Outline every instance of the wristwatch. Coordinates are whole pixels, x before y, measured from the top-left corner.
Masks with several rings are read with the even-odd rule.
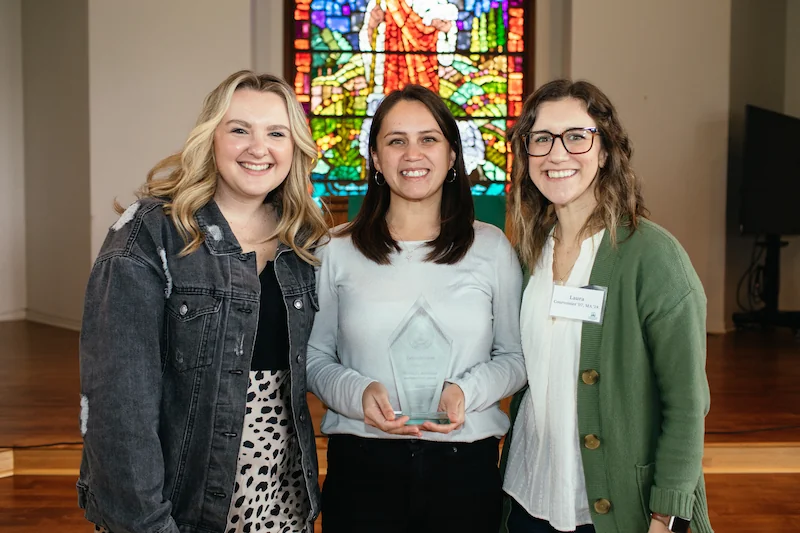
[[[670,532],[677,533],[688,533],[690,524],[690,520],[681,517],[665,515],[652,512],[651,514],[651,518],[664,524]]]

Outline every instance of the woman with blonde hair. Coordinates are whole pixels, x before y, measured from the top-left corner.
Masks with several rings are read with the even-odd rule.
[[[207,96],[201,113],[182,150],[155,165],[135,201],[110,229],[88,281],[80,346],[83,455],[78,488],[80,506],[97,529],[117,533],[238,532],[243,531],[310,532],[320,508],[314,433],[306,401],[305,353],[316,307],[314,247],[328,235],[324,218],[309,194],[309,176],[318,154],[304,116],[290,86],[279,78],[242,71],[232,74]]]
[[[562,531],[609,533],[686,532],[690,523],[694,533],[711,533],[702,470],[704,419],[710,404],[705,368],[705,293],[686,253],[673,236],[647,219],[639,179],[631,169],[631,143],[610,100],[596,86],[584,81],[557,80],[544,85],[528,98],[510,138],[514,156],[511,208],[514,236],[529,275],[519,318],[529,386],[512,400],[512,427],[503,450],[504,490],[507,496],[501,532],[532,533]]]

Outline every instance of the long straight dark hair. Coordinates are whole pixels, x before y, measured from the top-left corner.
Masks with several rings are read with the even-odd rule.
[[[378,133],[387,114],[400,101],[417,101],[426,106],[433,116],[456,156],[454,166],[456,176],[452,182],[444,181],[440,213],[440,234],[426,245],[431,248],[425,260],[441,264],[455,264],[465,256],[474,240],[474,209],[468,177],[466,173],[459,130],[453,116],[440,97],[425,87],[411,84],[389,94],[379,105],[371,125],[369,135],[368,188],[362,205],[355,219],[338,233],[343,236],[350,235],[355,246],[364,256],[378,264],[390,264],[390,253],[401,250],[399,245],[392,237],[385,218],[390,202],[390,190],[387,184],[379,185],[376,180],[376,171],[372,155],[377,148]]]

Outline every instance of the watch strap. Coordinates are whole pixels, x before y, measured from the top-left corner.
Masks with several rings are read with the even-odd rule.
[[[680,517],[661,514],[652,512],[651,514],[651,518],[664,524],[670,532],[677,533],[688,533],[690,524],[690,520]]]

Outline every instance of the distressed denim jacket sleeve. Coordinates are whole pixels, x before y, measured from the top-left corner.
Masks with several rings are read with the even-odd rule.
[[[80,343],[82,410],[81,428],[84,436],[84,460],[80,480],[91,480],[90,484],[79,486],[79,496],[87,518],[114,533],[178,533],[178,528],[171,516],[171,503],[163,498],[164,462],[159,435],[159,414],[162,390],[165,288],[170,281],[158,262],[158,255],[144,252],[136,242],[138,233],[128,225],[127,231],[111,232],[94,266],[88,283]]]

